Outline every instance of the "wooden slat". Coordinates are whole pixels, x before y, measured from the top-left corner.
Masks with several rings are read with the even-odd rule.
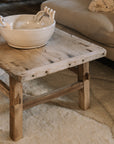
[[[103,56],[102,52],[98,54],[97,50],[96,52],[94,52],[87,56],[86,54],[86,58],[83,54],[83,56],[78,56],[73,58],[67,59],[63,61],[58,62],[47,65],[41,66],[43,67],[38,67],[31,70],[27,71],[24,73],[20,74],[20,76],[18,80],[21,81],[26,81],[31,80],[33,79],[42,77],[56,72],[61,71],[65,69],[73,67],[81,64],[84,63],[91,61],[94,59],[98,59],[98,58]]]
[[[78,67],[78,80],[81,82],[83,82],[84,86],[83,88],[79,90],[79,96],[80,94],[79,100],[79,104],[81,108],[81,109],[85,110],[89,108],[90,104],[90,83],[89,78],[90,80],[89,75],[89,63],[84,63],[86,64],[83,64],[79,66]]]
[[[56,90],[52,93],[47,95],[43,95],[40,97],[36,97],[32,98],[32,97],[24,99],[24,107],[22,108],[27,109],[39,104],[48,102],[50,100],[53,98],[56,98],[66,94],[72,91],[82,89],[83,87],[83,83],[81,82],[77,82],[79,83],[75,83],[71,85],[67,86],[63,88],[61,88],[57,90]]]
[[[80,38],[73,36],[62,31],[58,29],[56,29],[54,34],[46,46],[40,48],[28,50],[20,50],[9,47],[7,44],[2,44],[2,42],[0,42],[0,67],[2,68],[9,74],[19,81],[25,81],[30,80],[41,77],[69,68],[97,59],[105,56],[106,54],[106,50],[101,47],[86,41]],[[4,55],[5,53],[5,57],[4,59]]]
[[[1,79],[0,82],[0,92],[1,92],[8,97],[9,97],[9,88],[7,84],[5,84]]]
[[[22,127],[23,115],[22,117],[23,113],[22,115],[23,111],[23,101],[22,88],[22,84],[10,76],[10,136],[12,139],[12,140],[16,141],[20,139],[21,137],[22,139],[23,133],[22,135],[23,131],[22,133]]]

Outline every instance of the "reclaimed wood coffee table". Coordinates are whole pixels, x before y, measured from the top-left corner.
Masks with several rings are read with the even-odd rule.
[[[10,137],[15,141],[20,139],[23,135],[22,128],[23,110],[24,110],[31,107],[48,101],[52,99],[52,98],[56,98],[74,90],[79,90],[79,99],[80,107],[84,110],[85,110],[89,107],[90,103],[90,99],[89,76],[89,62],[96,59],[103,57],[106,55],[106,50],[101,47],[81,39],[81,38],[76,37],[62,31],[58,29],[56,29],[54,34],[53,36],[46,46],[40,48],[28,50],[21,50],[12,48],[8,46],[5,42],[0,39],[0,67],[8,73],[10,82],[9,87],[2,81],[0,81],[0,91],[4,94],[8,96],[10,100]],[[78,73],[78,82],[72,84],[58,90],[52,92],[52,93],[45,96],[24,99],[23,96],[23,87],[22,85],[24,81],[28,81],[37,78],[43,77],[50,74],[60,71],[64,70],[65,69],[69,69],[74,71]],[[75,66],[78,66],[78,71],[75,71]]]

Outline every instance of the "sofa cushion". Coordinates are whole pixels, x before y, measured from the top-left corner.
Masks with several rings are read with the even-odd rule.
[[[47,6],[56,10],[56,21],[59,23],[74,29],[85,35],[90,38],[97,41],[109,46],[114,47],[114,14],[106,13],[94,13],[89,11],[88,9],[89,3],[90,5],[91,0],[49,0],[45,2],[44,2],[41,7]]]
[[[92,0],[88,8],[90,11],[95,12],[114,12],[114,0]]]

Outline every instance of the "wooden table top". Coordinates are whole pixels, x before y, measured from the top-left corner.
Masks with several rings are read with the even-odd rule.
[[[17,80],[22,81],[33,80],[31,79],[42,77],[52,73],[66,69],[87,62],[103,57],[106,55],[106,50],[103,48],[99,46],[89,42],[77,37],[64,32],[56,28],[55,32],[51,39],[49,41],[47,45],[43,47],[29,50],[21,50],[13,48],[7,45],[7,43],[0,36],[0,68],[4,69],[8,74],[16,78]]]

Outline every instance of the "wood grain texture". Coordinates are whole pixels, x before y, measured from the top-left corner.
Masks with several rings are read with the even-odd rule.
[[[43,95],[39,97],[34,97],[30,98],[32,97],[24,99],[24,107],[22,108],[26,109],[30,108],[36,105],[43,103],[45,103],[54,98],[56,98],[64,95],[75,90],[78,90],[83,88],[83,83],[81,82],[77,82],[79,83],[76,83],[66,86],[62,88],[60,88],[54,91],[50,94]]]
[[[23,111],[23,103],[22,88],[22,84],[14,79],[15,78],[10,77],[10,136],[12,140],[16,141],[20,139],[21,137],[22,139],[23,134],[22,129],[22,125],[23,113],[22,115]]]
[[[31,80],[36,78],[45,76],[52,73],[79,65],[83,63],[97,59],[105,56],[106,54],[106,50],[101,47],[86,41],[82,39],[75,36],[73,36],[58,29],[56,29],[54,34],[53,36],[46,46],[40,48],[28,50],[20,50],[9,47],[0,37],[0,67],[2,68],[13,77],[19,81],[24,81]]]
[[[9,97],[9,89],[8,85],[4,83],[4,82],[0,80],[0,92],[1,92],[8,97]]]
[[[90,82],[89,78],[90,80],[89,75],[89,63],[85,63],[83,64],[78,66],[78,80],[79,82],[83,82],[84,87],[83,88],[79,90],[79,104],[81,108],[81,109],[85,110],[89,108],[90,104]]]

